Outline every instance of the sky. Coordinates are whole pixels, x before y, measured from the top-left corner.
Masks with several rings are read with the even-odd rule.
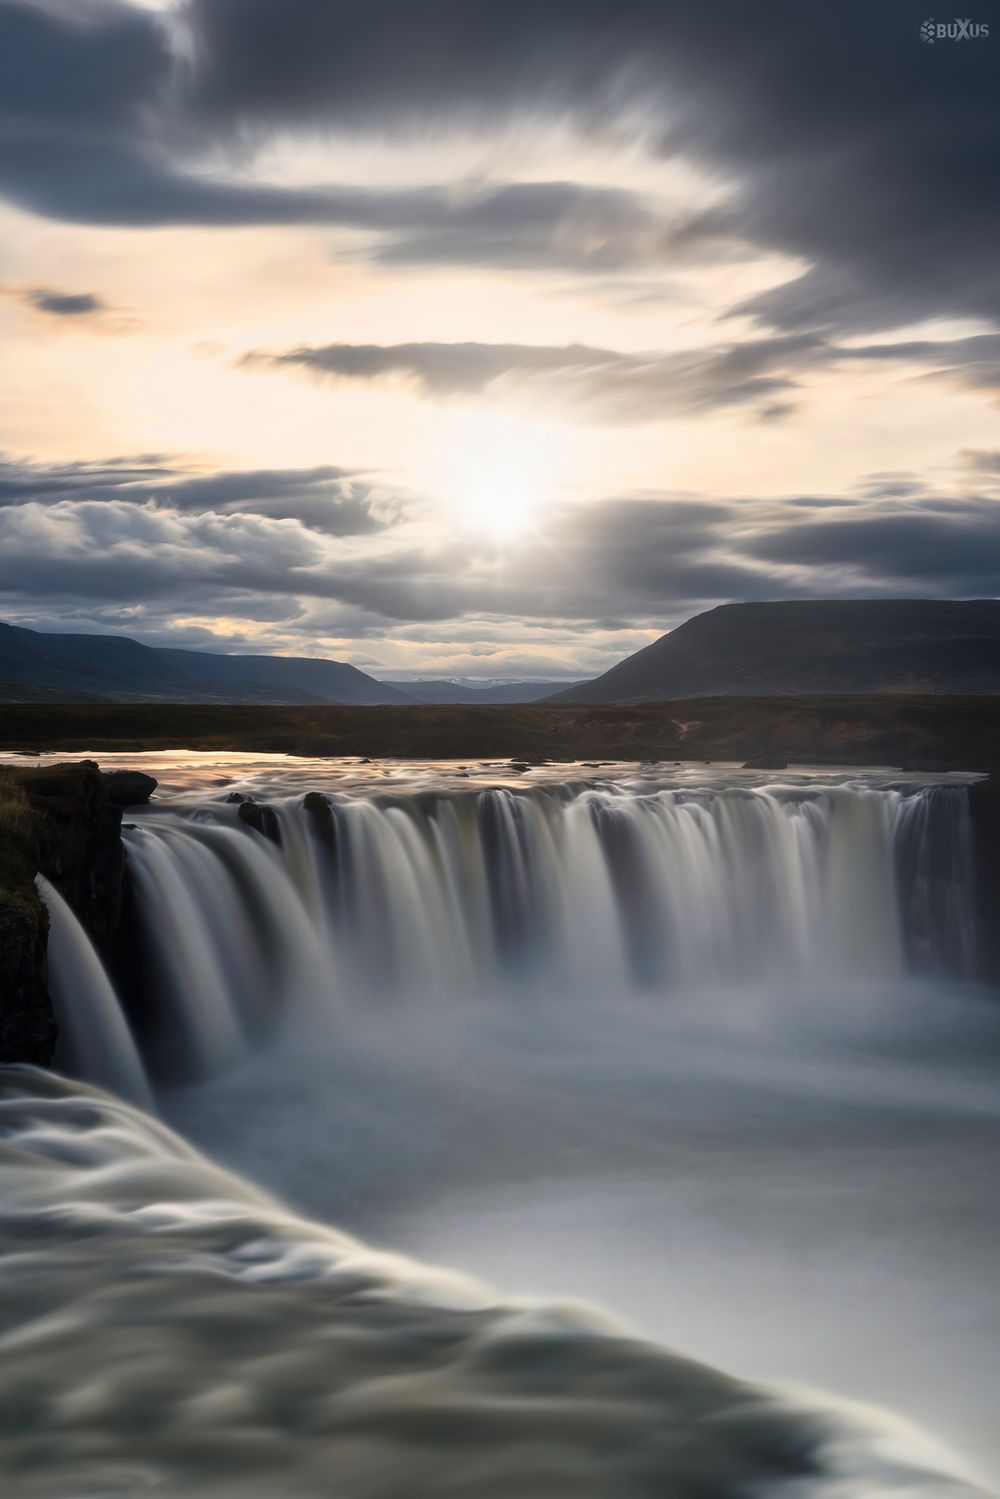
[[[926,0],[338,0],[0,0],[0,618],[37,629],[125,633],[154,645],[338,657],[381,677],[576,678],[594,675],[695,613],[729,601],[824,597],[995,597],[1000,586],[1000,14],[980,3],[964,36],[923,37]]]

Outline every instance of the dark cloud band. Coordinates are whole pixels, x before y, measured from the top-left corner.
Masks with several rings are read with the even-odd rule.
[[[993,320],[1000,316],[1000,196],[995,187],[1000,138],[994,41],[928,48],[918,38],[920,15],[906,0],[849,0],[833,9],[780,0],[716,0],[709,8],[681,0],[543,0],[517,7],[497,0],[194,0],[168,17],[109,0],[82,0],[73,12],[22,0],[0,0],[0,192],[32,212],[80,222],[133,225],[282,223],[339,224],[369,231],[374,259],[599,270],[674,263],[684,254],[729,253],[747,243],[802,259],[804,274],[743,304],[742,311],[778,329],[879,330],[950,312]],[[456,204],[441,189],[379,193],[260,184],[201,170],[205,151],[301,127],[391,135],[413,127],[468,132],[536,118],[572,121],[578,130],[603,136],[637,124],[655,151],[677,155],[731,188],[723,206],[674,224],[634,195],[551,184],[509,185]]]
[[[244,515],[299,521],[310,530],[332,536],[368,535],[381,530],[391,523],[393,512],[390,502],[375,503],[365,478],[348,469],[329,465],[303,469],[276,469],[198,473],[158,454],[137,458],[121,458],[103,462],[48,466],[0,459],[0,508],[30,502],[49,505],[87,500],[150,503],[162,509],[217,516]]]
[[[316,610],[341,619],[343,632],[360,635],[447,625],[450,631],[484,622],[515,637],[527,629],[615,630],[670,626],[700,608],[736,599],[903,596],[974,597],[1000,594],[1000,512],[995,474],[984,461],[973,460],[979,490],[947,497],[921,488],[911,475],[877,475],[856,494],[763,500],[639,496],[552,507],[540,520],[540,531],[511,540],[502,551],[476,530],[427,531],[417,514],[401,513],[392,531],[377,536],[361,529],[337,531],[309,514],[311,500],[330,480],[331,470],[205,476],[175,483],[168,462],[22,470],[8,465],[0,478],[0,591],[7,611],[21,617],[45,598],[56,616],[85,604],[95,612],[113,607],[222,618],[261,612],[307,644]],[[147,466],[157,499],[141,498]],[[258,491],[255,498],[230,499],[240,489]],[[270,502],[280,489],[287,498],[278,510]]]
[[[742,406],[753,407],[759,420],[780,421],[795,410],[789,397],[803,378],[817,371],[847,365],[899,363],[920,374],[972,390],[1000,395],[1000,335],[988,334],[953,340],[839,344],[813,332],[798,332],[711,346],[666,352],[629,353],[579,344],[555,345],[420,342],[389,345],[334,343],[279,351],[253,350],[238,360],[238,367],[253,370],[294,370],[321,380],[369,382],[391,377],[402,379],[417,395],[429,398],[525,396],[559,401],[573,416],[616,423],[650,422],[677,413],[702,413]]]

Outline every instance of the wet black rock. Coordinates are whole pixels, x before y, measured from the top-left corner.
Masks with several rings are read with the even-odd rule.
[[[104,772],[104,777],[108,787],[110,802],[115,806],[123,807],[146,804],[159,783],[152,777],[137,770],[121,769]]]
[[[272,808],[258,803],[251,798],[247,798],[240,804],[238,814],[241,820],[275,844],[281,845],[281,835],[278,817]]]
[[[324,794],[313,791],[306,794],[302,803],[302,808],[310,818],[316,836],[329,848],[333,849],[335,845],[336,828],[330,801]]]
[[[776,757],[766,755],[745,761],[741,767],[745,770],[770,771],[783,771],[788,769],[788,761]]]

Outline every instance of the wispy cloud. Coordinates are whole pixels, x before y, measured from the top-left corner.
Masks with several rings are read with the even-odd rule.
[[[552,345],[424,342],[387,345],[336,343],[312,346],[302,345],[283,351],[251,350],[237,362],[243,369],[297,370],[320,380],[367,382],[396,378],[425,398],[480,397],[559,401],[580,419],[621,423],[655,421],[679,412],[707,412],[741,406],[753,406],[759,420],[780,421],[794,412],[792,396],[803,377],[834,366],[896,364],[977,392],[1000,393],[1000,333],[962,338],[843,345],[813,332],[798,332],[685,350],[630,353],[578,344]]]

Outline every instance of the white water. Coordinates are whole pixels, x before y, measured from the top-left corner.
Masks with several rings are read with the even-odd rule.
[[[789,775],[781,781],[696,770],[538,771],[519,784],[498,769],[447,773],[233,767],[224,788],[186,774],[126,831],[134,890],[132,974],[121,995],[164,1111],[189,1137],[315,1215],[500,1284],[604,1303],[640,1333],[769,1385],[804,1383],[897,1409],[1000,1478],[994,1392],[1000,1383],[1000,1219],[990,1184],[1000,1166],[994,1010],[966,984],[974,960],[969,829],[961,785],[923,788],[893,775]],[[408,1290],[389,1289],[387,1340],[318,1304],[298,1251],[273,1250],[282,1267],[274,1306],[217,1282],[216,1217],[249,1191],[190,1156],[165,1172],[183,1221],[160,1223],[163,1171],[128,1166],[154,1124],[124,1112],[82,1141],[74,1093],[64,1104],[59,1192],[100,1205],[113,1267],[123,1254],[142,1280],[128,1306],[150,1308],[141,1341],[165,1381],[129,1410],[142,1430],[161,1395],[166,1414],[145,1438],[114,1412],[124,1351],[98,1243],[71,1272],[81,1310],[52,1364],[34,1365],[50,1411],[75,1410],[82,1363],[58,1361],[78,1337],[106,1397],[78,1418],[97,1482],[59,1487],[46,1465],[32,1495],[129,1494],[155,1479],[167,1494],[338,1495],[368,1499],[454,1494],[486,1499],[792,1492],[849,1495],[952,1492],[937,1460],[872,1417],[837,1416],[827,1396],[810,1397],[791,1425],[739,1426],[742,1397],[759,1417],[769,1397],[650,1349],[580,1341],[557,1356],[548,1335],[513,1345],[502,1388],[476,1372],[474,1406],[463,1399],[478,1330],[455,1364],[410,1362],[400,1388],[397,1359],[413,1337]],[[328,1390],[367,1375],[369,1357],[390,1383],[368,1396],[365,1436],[346,1438]],[[224,798],[234,784],[270,803],[280,823],[280,844],[247,827]],[[340,1237],[287,1217],[269,1242]],[[12,1118],[47,1112],[21,1077]],[[50,1414],[27,1431],[56,1435],[53,1464],[68,1440]],[[786,1464],[788,1433],[812,1466],[793,1478]],[[330,795],[329,815],[301,809],[308,788]],[[437,1310],[428,1336],[433,1347],[453,1313]]]
[[[796,1499],[957,1499],[972,1492],[942,1453],[906,1426],[829,1400],[760,1390],[632,1338],[583,1309],[503,1305],[474,1283],[369,1249],[342,1234],[299,1219],[260,1192],[212,1166],[162,1126],[103,1095],[28,1069],[8,1069],[0,1081],[0,1465],[9,1499],[119,1499],[153,1492],[177,1499],[440,1499],[507,1499],[620,1499],[657,1494],[683,1499],[754,1494]]]
[[[144,816],[125,833],[140,941],[142,1000],[152,1064],[176,1077],[226,1066],[285,1010],[335,1008],[347,1026],[360,1008],[564,1004],[569,1011],[586,997],[637,994],[678,1010],[725,986],[871,984],[900,979],[909,969],[963,976],[974,958],[969,829],[964,787],[897,790],[863,783],[691,789],[610,781],[606,784],[466,791],[443,785],[416,793],[363,796],[335,792],[311,811],[296,797],[269,803],[278,830],[272,840],[240,822],[237,804],[204,800]]]
[[[48,957],[49,987],[59,1031],[56,1064],[63,1069],[110,1089],[142,1107],[153,1107],[153,1093],[129,1027],[112,984],[85,931],[60,893],[40,875],[36,883],[49,911]]]

